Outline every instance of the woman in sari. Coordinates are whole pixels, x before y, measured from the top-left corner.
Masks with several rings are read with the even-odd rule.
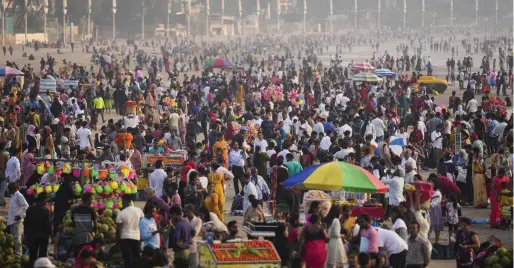
[[[213,206],[217,204],[218,210],[218,216],[221,221],[225,220],[224,219],[223,211],[224,211],[225,192],[224,185],[224,174],[217,171],[219,165],[213,164],[211,167],[211,171],[207,176],[209,184],[212,184],[212,192],[216,194],[216,197],[213,193],[209,199],[206,204],[207,207],[213,208]],[[214,209],[209,209],[210,212],[214,212]],[[215,200],[211,200],[217,197],[217,203]],[[209,190],[209,185],[208,188]]]
[[[479,148],[474,148],[473,151],[474,154],[472,166],[473,181],[473,192],[474,190],[473,199],[473,204],[475,208],[480,208],[487,207],[488,203],[487,202],[486,183],[485,178],[485,169],[483,160],[480,156]]]
[[[346,247],[355,235],[356,236],[357,236],[359,232],[360,228],[356,221],[357,218],[351,216],[351,207],[347,205],[343,205],[342,212],[340,220],[341,226],[341,233],[345,233],[345,237],[342,239]],[[345,248],[347,252],[348,250],[349,252],[349,248]]]
[[[285,189],[282,184],[289,176],[288,170],[283,164],[284,159],[280,155],[277,159],[277,164],[273,167],[270,175],[271,177],[271,182],[272,186],[271,191],[271,200],[275,201],[275,203],[271,203],[271,209],[275,214],[275,208],[277,204],[284,200],[285,194]]]
[[[228,168],[228,162],[229,164],[228,158],[228,154],[229,148],[228,144],[225,140],[223,135],[219,133],[218,140],[213,146],[213,152],[216,152],[219,148],[221,151],[224,159],[224,163],[223,163],[225,168]]]
[[[500,200],[501,190],[502,192],[501,186],[503,182],[508,183],[508,179],[505,175],[505,168],[499,168],[497,176],[493,176],[490,194],[491,213],[490,214],[490,227],[494,228],[501,225],[501,219]]]
[[[207,190],[208,190],[207,195],[204,200],[204,205],[208,210],[210,213],[214,213],[218,218],[223,218],[223,215],[220,210],[219,203],[219,199],[218,195],[214,192],[214,183],[208,183]]]
[[[49,126],[45,127],[43,131],[43,135],[41,144],[42,148],[40,150],[41,156],[44,157],[45,148],[46,149],[48,149],[51,156],[54,157],[54,151],[55,153],[54,146],[54,139],[51,133],[52,133],[52,131]]]
[[[21,181],[20,185],[25,185],[32,176],[34,173],[36,169],[36,167],[34,163],[34,148],[36,147],[30,146],[25,154],[23,155],[21,163],[22,174]]]
[[[313,214],[310,218],[310,225],[303,228],[302,232],[300,236],[302,253],[303,258],[306,262],[306,266],[310,268],[320,268],[324,266],[327,254],[326,247],[326,241],[328,236],[324,228],[321,224],[321,217],[317,214]]]
[[[26,144],[27,148],[33,146],[31,147],[36,148],[37,141],[36,140],[36,134],[37,128],[33,125],[28,125],[26,135],[24,138],[24,143]]]

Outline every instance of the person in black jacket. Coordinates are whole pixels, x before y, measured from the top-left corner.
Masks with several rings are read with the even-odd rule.
[[[32,267],[37,258],[43,257],[47,256],[48,241],[52,231],[50,212],[45,206],[48,200],[48,194],[44,193],[39,194],[35,204],[27,209],[26,216],[24,220],[24,231],[28,245],[30,254],[30,267]]]

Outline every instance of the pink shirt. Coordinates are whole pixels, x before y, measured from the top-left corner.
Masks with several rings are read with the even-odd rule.
[[[372,252],[377,253],[378,251],[378,233],[376,229],[371,226],[370,226],[366,229],[361,229],[360,232],[360,236],[367,238],[369,242],[369,244],[367,252],[370,253]]]

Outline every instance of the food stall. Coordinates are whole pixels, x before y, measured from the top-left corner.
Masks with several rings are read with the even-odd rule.
[[[138,181],[138,191],[143,191],[148,187],[149,183],[148,178],[152,171],[153,173],[155,163],[159,160],[162,160],[164,166],[167,167],[171,166],[177,168],[183,165],[187,159],[187,151],[183,150],[178,151],[172,151],[168,153],[164,153],[160,154],[156,153],[147,153],[143,154],[142,161],[142,171],[143,175]]]
[[[233,267],[248,268],[277,268],[281,267],[281,260],[273,244],[269,241],[248,240],[250,241],[220,243],[216,243],[217,241],[211,244],[204,242],[199,242],[200,262],[200,268],[229,268]]]

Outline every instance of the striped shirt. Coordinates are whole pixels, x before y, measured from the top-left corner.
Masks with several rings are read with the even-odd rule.
[[[428,265],[430,259],[429,254],[427,243],[428,243],[424,238],[418,235],[414,238],[410,236],[407,240],[408,248],[406,259],[406,265]]]

